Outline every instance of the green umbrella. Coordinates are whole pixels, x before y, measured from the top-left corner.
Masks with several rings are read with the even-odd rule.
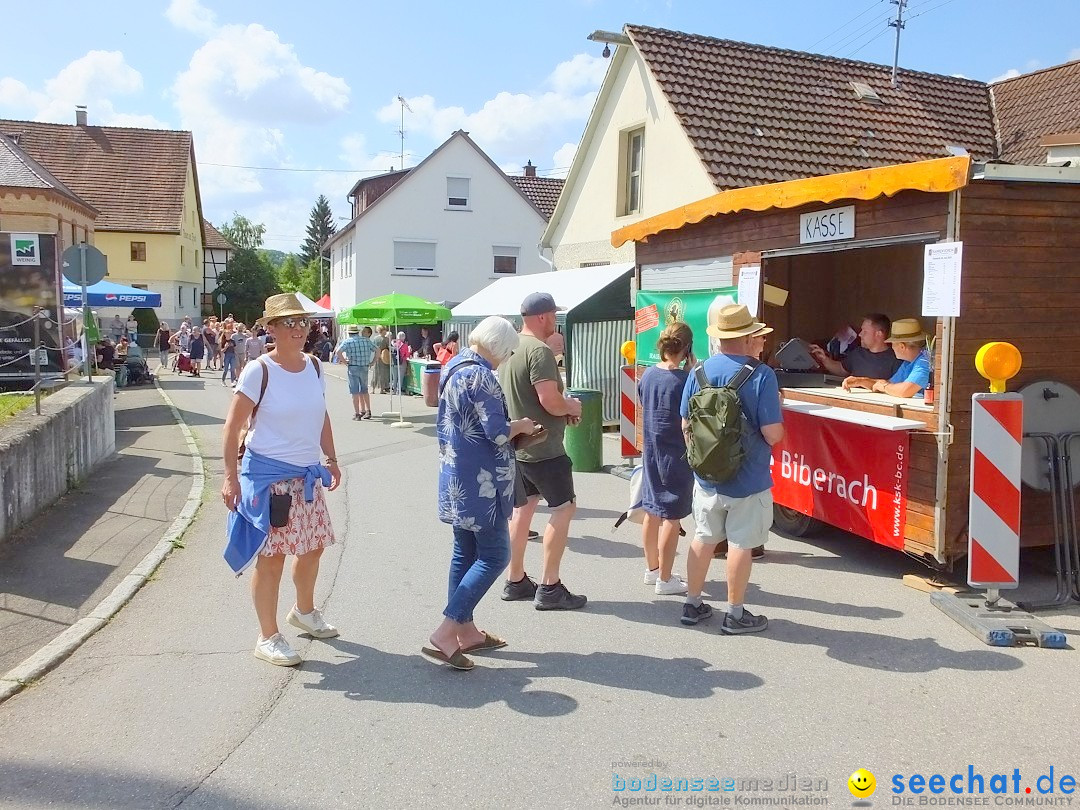
[[[399,326],[410,325],[433,324],[448,320],[453,316],[450,309],[418,297],[404,294],[393,293],[372,298],[340,311],[337,317],[339,324],[350,324],[365,325],[378,324],[393,325],[395,329]],[[403,394],[399,394],[398,422],[393,425],[398,427],[412,427],[412,423],[403,420],[403,405],[404,380],[398,382]],[[391,404],[394,397],[391,393]]]
[[[336,318],[340,324],[356,324],[360,325],[381,324],[398,326],[407,325],[434,324],[451,319],[451,311],[447,308],[418,297],[404,294],[391,293],[366,300],[351,307],[341,310]]]

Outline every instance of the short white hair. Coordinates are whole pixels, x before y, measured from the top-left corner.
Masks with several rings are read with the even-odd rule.
[[[472,329],[468,338],[469,347],[481,347],[501,363],[507,361],[519,344],[520,338],[513,324],[505,318],[498,316],[489,316]]]

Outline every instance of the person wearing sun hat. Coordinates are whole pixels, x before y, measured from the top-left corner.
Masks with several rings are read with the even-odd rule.
[[[365,334],[361,335],[359,325],[351,324],[346,328],[347,336],[338,346],[335,351],[338,361],[347,366],[348,384],[354,407],[354,420],[371,419],[371,405],[368,381],[371,366],[376,356],[376,347],[370,338],[370,328],[365,328]]]
[[[313,599],[322,551],[336,542],[322,489],[335,490],[341,479],[325,397],[325,381],[319,361],[303,352],[310,317],[292,292],[266,298],[263,317],[257,320],[275,339],[273,350],[250,363],[240,375],[224,427],[223,452],[225,471],[222,498],[229,511],[225,560],[237,575],[253,565],[251,591],[260,630],[254,653],[257,658],[279,666],[294,666],[302,660],[279,630],[277,612],[279,586],[287,555],[295,556],[292,573],[297,598],[285,621],[316,639],[338,636],[338,630],[324,620]],[[240,459],[241,433],[247,424],[243,455]]]
[[[865,388],[875,392],[902,398],[922,397],[930,378],[931,371],[930,358],[926,348],[929,336],[925,333],[919,320],[915,318],[904,318],[893,321],[891,330],[886,342],[890,344],[896,356],[901,362],[899,367],[888,380],[854,376],[846,378],[841,385],[849,391],[853,388]]]
[[[712,616],[712,608],[700,598],[717,544],[727,541],[727,581],[729,606],[720,629],[725,635],[763,631],[768,620],[745,609],[743,602],[752,567],[754,549],[765,545],[772,522],[772,446],[783,439],[784,431],[778,382],[775,372],[753,356],[760,351],[759,338],[773,331],[765,324],[754,319],[745,305],[729,304],[720,308],[707,328],[708,335],[719,341],[720,352],[699,365],[711,386],[725,386],[748,364],[754,369],[737,391],[746,425],[742,439],[745,458],[733,479],[715,484],[695,475],[693,506],[695,533],[687,559],[687,595],[680,621],[691,626]],[[688,430],[690,398],[700,389],[696,373],[690,375],[684,388],[681,407],[684,432]]]

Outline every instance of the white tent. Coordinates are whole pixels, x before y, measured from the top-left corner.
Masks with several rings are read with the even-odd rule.
[[[550,293],[561,310],[560,318],[610,284],[634,269],[634,263],[620,263],[609,265],[580,268],[509,277],[497,280],[452,309],[453,320],[479,319],[492,315],[517,316],[523,299],[530,293],[540,291]]]
[[[321,318],[333,318],[336,314],[333,310],[320,306],[302,293],[297,291],[295,295],[297,299],[307,312]]]

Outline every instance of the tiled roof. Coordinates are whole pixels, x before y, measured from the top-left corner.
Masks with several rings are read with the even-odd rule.
[[[508,175],[509,179],[533,204],[540,212],[546,220],[550,220],[565,182],[563,179],[544,177]]]
[[[1001,81],[991,85],[997,116],[1002,159],[1012,163],[1029,164],[1045,164],[1048,149],[1040,143],[1049,136],[1080,130],[1080,60]]]
[[[661,87],[718,190],[741,187],[947,156],[946,145],[964,146],[976,161],[994,158],[996,144],[988,85],[977,81],[906,70],[899,71],[899,88],[892,88],[890,67],[628,24],[625,29]],[[881,99],[880,103],[858,99],[851,85],[852,81],[869,85]]]
[[[100,212],[94,228],[102,230],[179,232],[182,224],[185,183],[189,160],[193,160],[191,132],[131,128],[65,125],[0,119],[0,134],[13,138],[19,147],[45,166],[68,187]]]
[[[203,245],[204,249],[236,250],[236,246],[230,242],[207,220],[203,218]]]
[[[0,134],[0,187],[51,189],[92,212],[96,210],[73,192],[61,181],[8,138]]]

